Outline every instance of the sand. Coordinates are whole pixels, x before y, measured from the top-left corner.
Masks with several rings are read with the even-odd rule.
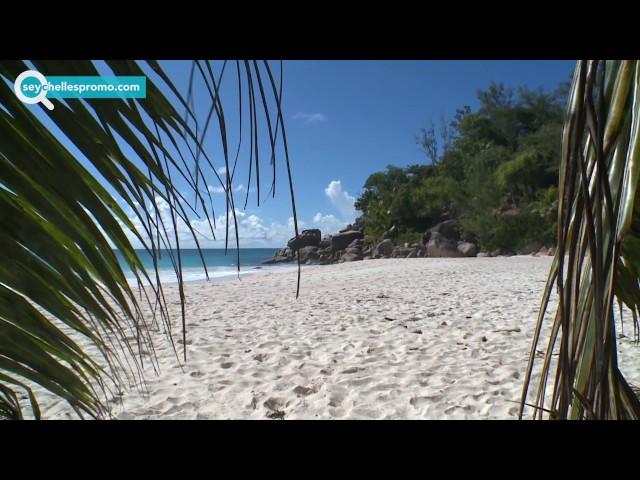
[[[187,284],[188,358],[181,367],[168,343],[159,336],[155,345],[161,373],[146,372],[148,394],[130,390],[112,404],[114,418],[125,419],[515,419],[539,304],[551,259],[546,257],[517,256],[508,258],[412,259],[373,260],[326,266],[304,267],[299,299],[295,298],[296,271],[264,272],[221,283]],[[628,338],[619,339],[622,370],[640,385],[640,349]],[[68,413],[59,401],[43,407],[46,418],[67,418]],[[167,298],[177,320],[179,309],[176,288],[168,288]]]

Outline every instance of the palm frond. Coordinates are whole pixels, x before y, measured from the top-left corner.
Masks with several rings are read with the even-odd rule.
[[[0,61],[0,248],[4,253],[0,268],[0,418],[23,418],[23,403],[18,392],[26,392],[33,417],[41,416],[32,385],[37,385],[66,400],[80,416],[100,417],[108,413],[107,395],[112,388],[142,381],[143,350],[154,350],[148,326],[162,322],[172,343],[171,324],[158,271],[159,251],[169,252],[178,280],[182,311],[183,357],[186,361],[186,322],[178,225],[183,225],[200,252],[199,236],[190,222],[190,215],[205,218],[215,239],[215,217],[209,183],[216,182],[224,188],[227,214],[235,221],[236,247],[239,241],[232,182],[236,164],[231,167],[226,124],[219,92],[227,61],[218,73],[209,61],[195,61],[186,100],[157,61],[138,62],[109,60],[104,63],[116,75],[147,75],[146,99],[64,99],[52,111],[42,109],[55,129],[31,108],[21,103],[12,92],[12,83],[19,73],[34,67],[46,75],[100,75],[95,63],[88,61],[32,61],[32,67],[21,61]],[[261,69],[237,69],[241,117],[243,78],[248,85],[259,83],[269,129],[273,163],[278,139],[287,147],[281,108],[281,87],[276,84],[268,61]],[[220,177],[205,146],[210,119],[217,121],[226,167],[226,178]],[[210,108],[204,129],[193,109],[192,82],[199,77],[208,86]],[[148,274],[129,236],[137,240],[153,259],[154,271]],[[252,114],[250,137],[256,143],[259,127],[255,95],[248,101]],[[113,246],[136,278],[137,289],[128,284]],[[99,354],[95,355],[78,345],[78,337],[87,341]],[[143,304],[149,304],[152,318],[143,316]],[[275,132],[270,125],[272,115],[278,116]],[[248,159],[258,167],[257,152]],[[277,111],[270,114],[268,105],[276,105]],[[291,183],[291,201],[295,206]]]
[[[553,286],[557,287],[558,307],[554,317],[534,403],[536,407],[534,418],[542,418],[545,411],[553,412],[551,417],[559,419],[640,419],[640,402],[618,367],[614,305],[616,299],[630,309],[635,323],[640,305],[640,198],[636,195],[640,170],[640,61],[600,61],[579,61],[574,72],[562,140],[562,160],[560,169],[557,248],[542,301],[523,389],[520,415],[522,419],[530,386],[536,352]],[[551,373],[553,349],[560,350],[554,374],[553,390],[548,404],[546,388]]]

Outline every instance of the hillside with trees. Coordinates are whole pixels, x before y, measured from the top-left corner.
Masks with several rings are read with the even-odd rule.
[[[366,243],[372,243],[389,237],[396,245],[419,242],[425,230],[443,221],[455,219],[462,239],[477,244],[482,251],[498,250],[513,251],[535,242],[554,245],[561,139],[568,84],[562,84],[553,92],[536,89],[520,88],[515,92],[501,84],[492,84],[487,90],[478,92],[479,108],[474,112],[467,106],[458,110],[453,119],[440,125],[422,129],[416,139],[426,156],[425,164],[401,168],[389,165],[385,171],[374,173],[365,181],[363,194],[357,199],[356,208],[361,211]]]

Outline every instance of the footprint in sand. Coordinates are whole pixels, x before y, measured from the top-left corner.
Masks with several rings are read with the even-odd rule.
[[[328,410],[329,414],[331,417],[336,418],[340,418],[344,417],[348,414],[347,413],[343,408],[339,407],[333,408],[335,407],[330,407]]]
[[[289,403],[284,401],[285,399],[277,397],[271,397],[262,404],[268,410],[267,415],[270,418],[284,418],[285,411],[283,410],[287,407]]]
[[[341,373],[346,374],[350,374],[357,373],[357,372],[365,370],[364,368],[355,366],[346,369],[341,372]]]
[[[293,390],[294,393],[299,396],[307,396],[317,392],[317,388],[315,387],[309,387],[298,385]]]
[[[430,394],[432,395],[417,396],[411,397],[409,402],[414,408],[419,409],[425,406],[434,404],[442,399],[443,394]]]
[[[329,390],[329,401],[328,405],[335,408],[342,407],[344,402],[346,398],[349,394],[349,390],[344,387],[336,385],[332,385]]]

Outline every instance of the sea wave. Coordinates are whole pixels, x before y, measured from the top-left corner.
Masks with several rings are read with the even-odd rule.
[[[184,282],[195,282],[207,280],[207,271],[209,280],[218,281],[231,280],[240,276],[263,271],[278,271],[298,268],[294,265],[280,265],[276,266],[255,266],[241,267],[240,272],[234,267],[208,267],[206,272],[202,267],[198,268],[182,268],[182,278]],[[163,285],[177,283],[178,279],[173,269],[162,269],[158,271],[159,280]],[[137,280],[131,271],[126,271],[125,276],[128,283],[133,286],[137,286]],[[156,275],[154,271],[147,271],[152,283],[156,284]],[[145,278],[142,278],[142,283],[147,286],[150,282]]]

